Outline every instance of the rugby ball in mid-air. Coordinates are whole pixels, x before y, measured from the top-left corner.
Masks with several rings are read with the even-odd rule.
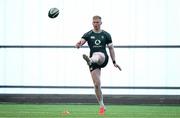
[[[51,8],[48,13],[49,18],[56,18],[59,14],[59,9],[55,8]]]

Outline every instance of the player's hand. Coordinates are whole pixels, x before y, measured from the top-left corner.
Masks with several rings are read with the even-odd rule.
[[[81,42],[76,42],[78,43],[74,46],[79,49],[81,46]]]
[[[121,71],[122,71],[121,67],[117,64],[115,62],[114,66],[120,70]]]

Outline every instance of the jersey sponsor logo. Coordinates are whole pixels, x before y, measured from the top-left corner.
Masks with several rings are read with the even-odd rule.
[[[99,44],[101,44],[101,40],[97,39],[93,42],[96,44],[92,47],[95,48],[101,48],[103,46]]]
[[[97,39],[96,41],[95,39],[95,44],[98,45],[100,45],[101,41]]]

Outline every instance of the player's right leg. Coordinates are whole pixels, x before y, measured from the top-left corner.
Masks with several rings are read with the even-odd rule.
[[[87,63],[90,67],[92,63],[91,57],[90,59],[87,55],[83,54],[83,58]]]
[[[93,53],[93,54],[91,58],[92,62],[93,63],[97,63],[99,65],[103,64],[105,60],[105,56],[104,53],[100,52],[97,52]]]
[[[95,63],[99,65],[103,64],[105,60],[105,56],[104,53],[100,52],[95,52],[95,54],[94,52],[92,56],[90,59],[87,55],[83,54],[83,58],[87,63],[90,67],[92,63]]]

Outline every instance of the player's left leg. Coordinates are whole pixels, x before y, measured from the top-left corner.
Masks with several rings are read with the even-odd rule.
[[[83,55],[84,60],[86,61],[90,68],[91,76],[93,80],[95,91],[97,99],[100,105],[99,114],[102,115],[104,114],[105,110],[105,106],[103,101],[103,97],[101,89],[101,80],[100,82],[101,69],[99,68],[104,67],[105,67],[108,61],[108,56],[101,52],[95,52],[95,54],[94,52],[92,56],[90,59],[87,55]]]
[[[91,70],[91,74],[93,81],[95,90],[96,96],[100,106],[99,114],[102,114],[100,115],[104,114],[105,110],[105,106],[103,101],[103,97],[101,89],[101,80],[100,82],[101,69],[98,68],[96,69],[92,71]]]

